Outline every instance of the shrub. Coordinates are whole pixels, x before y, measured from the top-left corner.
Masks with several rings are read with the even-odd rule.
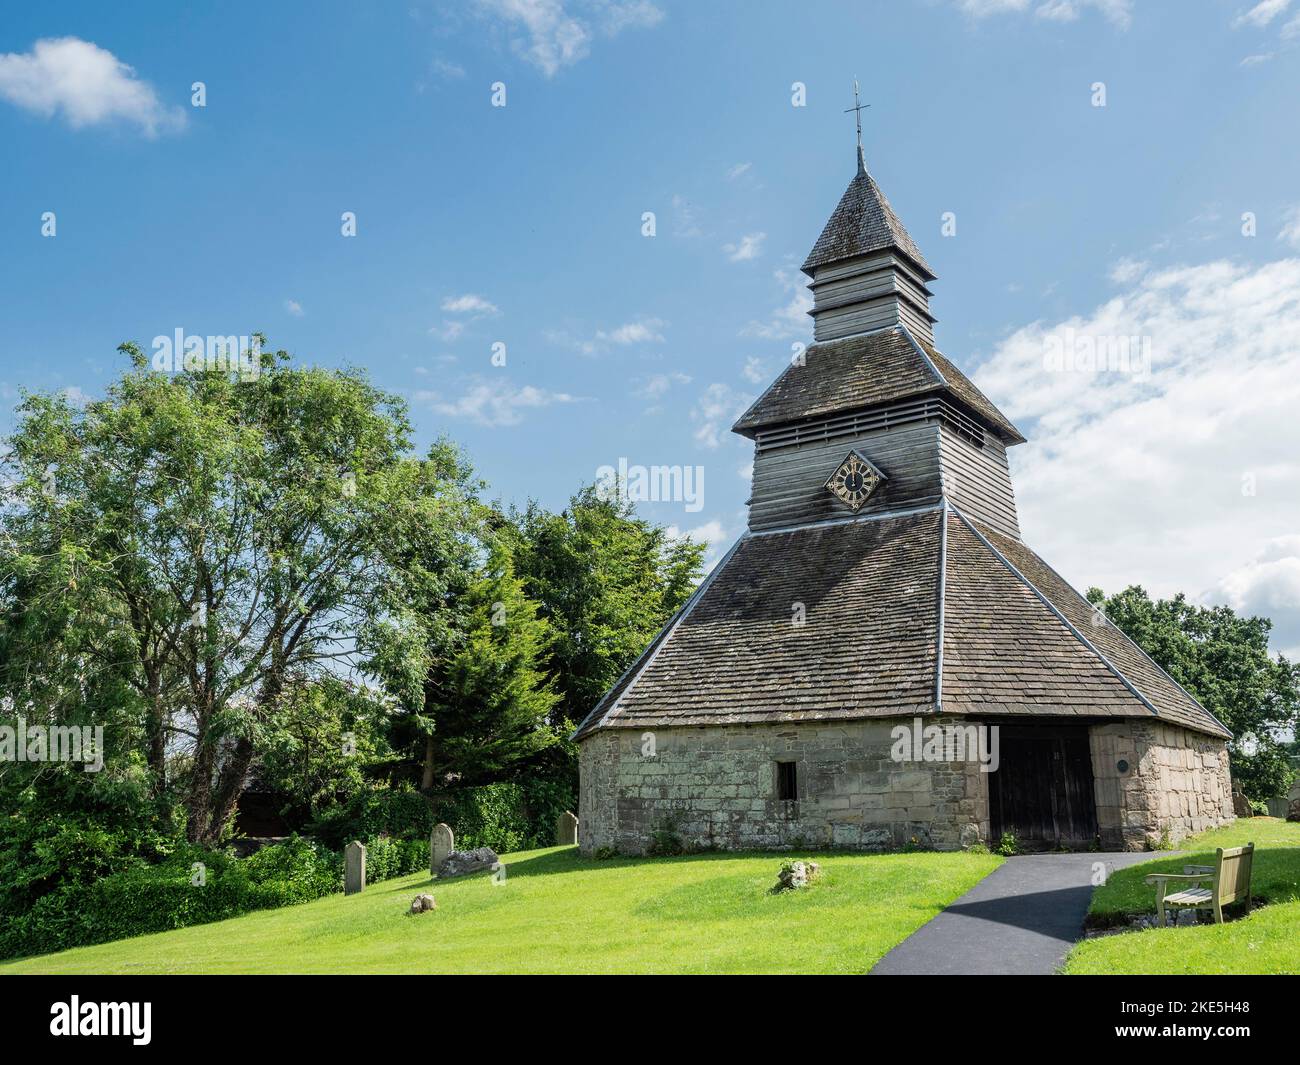
[[[242,860],[223,852],[179,844],[166,860],[152,865],[140,862],[89,884],[66,880],[40,897],[22,913],[10,914],[0,935],[0,957],[42,953],[220,920],[248,912],[304,902],[342,889],[342,856],[306,839],[294,838],[281,845],[265,848]]]
[[[1008,831],[1004,832],[998,845],[995,849],[996,853],[1003,856],[1012,856],[1020,853],[1021,849],[1017,839],[1013,832]]]
[[[685,845],[679,833],[677,822],[670,818],[666,817],[659,821],[651,833],[651,839],[647,849],[647,854],[654,856],[669,856],[680,855],[685,852]]]

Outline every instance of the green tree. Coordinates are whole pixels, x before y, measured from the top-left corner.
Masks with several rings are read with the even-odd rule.
[[[529,596],[539,603],[555,634],[549,661],[562,697],[555,716],[556,721],[580,722],[690,596],[701,577],[706,545],[669,537],[666,530],[636,516],[633,506],[591,486],[583,487],[563,513],[549,513],[534,503],[511,516],[516,529],[515,565]]]
[[[1261,800],[1284,793],[1294,775],[1287,756],[1287,740],[1300,720],[1300,669],[1281,656],[1271,657],[1267,646],[1272,624],[1266,617],[1239,617],[1228,606],[1197,607],[1180,594],[1169,600],[1152,600],[1142,587],[1132,586],[1108,598],[1097,588],[1088,589],[1087,598],[1174,678],[1214,714],[1234,735],[1229,744],[1232,777],[1250,799]]]
[[[427,712],[433,723],[424,770],[424,786],[438,792],[453,784],[466,788],[499,780],[510,770],[552,744],[556,737],[548,718],[559,697],[543,668],[550,638],[548,623],[539,617],[537,605],[526,597],[522,581],[515,574],[508,547],[499,539],[491,545],[487,562],[465,593],[459,627],[462,635],[453,653],[434,665],[427,682]]]
[[[2,474],[12,488],[5,513],[6,551],[0,570],[0,693],[18,706],[56,706],[77,694],[91,712],[116,713],[127,750],[140,753],[156,796],[177,795],[184,804],[189,840],[207,844],[218,842],[230,823],[254,757],[285,708],[283,696],[290,681],[357,663],[356,635],[389,599],[391,530],[437,521],[437,470],[409,455],[410,426],[404,402],[373,387],[362,373],[292,365],[286,352],[261,353],[250,374],[203,368],[156,373],[137,346],[123,345],[132,365],[101,399],[76,409],[60,395],[27,395],[21,405]]]

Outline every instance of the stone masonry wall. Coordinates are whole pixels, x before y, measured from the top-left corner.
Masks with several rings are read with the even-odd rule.
[[[1185,836],[1225,824],[1233,819],[1227,749],[1225,741],[1157,721],[1135,720],[1092,726],[1090,734],[1098,822],[1103,850],[1146,850],[1166,843],[1175,844]],[[1127,770],[1120,771],[1118,762],[1127,762]]]
[[[811,848],[884,849],[916,840],[924,846],[950,850],[988,835],[987,779],[975,762],[896,762],[891,759],[892,727],[912,722],[910,718],[821,724],[771,725],[655,729],[652,757],[643,730],[610,729],[595,733],[580,744],[580,846],[584,854],[605,846],[632,853],[644,852],[655,829],[668,824],[689,846],[731,849]],[[797,761],[797,801],[777,800],[777,761]],[[968,719],[926,717],[925,724],[972,724]]]

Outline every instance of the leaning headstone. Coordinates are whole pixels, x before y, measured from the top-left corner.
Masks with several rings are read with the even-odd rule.
[[[438,823],[432,830],[430,841],[430,875],[437,875],[437,871],[454,849],[454,835],[450,827],[444,823]]]
[[[1234,791],[1232,796],[1235,817],[1244,818],[1252,817],[1254,813],[1249,801],[1243,793],[1239,791]]]
[[[345,847],[345,894],[349,895],[359,893],[365,888],[365,868],[366,848],[358,841],[353,841]]]
[[[498,863],[498,857],[492,849],[487,847],[482,847],[469,851],[453,851],[440,866],[437,874],[439,879],[448,879],[478,872],[490,870]]]
[[[556,844],[560,846],[569,846],[576,845],[578,841],[578,827],[579,823],[577,818],[571,811],[563,811],[557,819],[556,830]]]

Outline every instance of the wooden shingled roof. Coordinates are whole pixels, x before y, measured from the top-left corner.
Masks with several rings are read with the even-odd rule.
[[[1008,444],[1025,442],[1020,432],[958,368],[930,344],[916,340],[904,326],[899,325],[869,333],[814,344],[807,348],[803,362],[789,364],[769,389],[737,420],[732,430],[751,437],[758,429],[822,417],[852,409],[866,409],[930,393],[943,393],[955,399]]]
[[[577,729],[576,739],[600,729],[844,720],[937,712],[993,717],[1052,716],[1151,718],[1225,738],[1229,731],[1026,546],[983,527],[945,504],[918,511],[807,526],[789,531],[745,534],[686,605]],[[803,604],[804,624],[795,624],[798,603]]]
[[[816,268],[825,264],[890,249],[896,249],[913,262],[929,280],[936,276],[862,162],[801,268],[810,276]]]

